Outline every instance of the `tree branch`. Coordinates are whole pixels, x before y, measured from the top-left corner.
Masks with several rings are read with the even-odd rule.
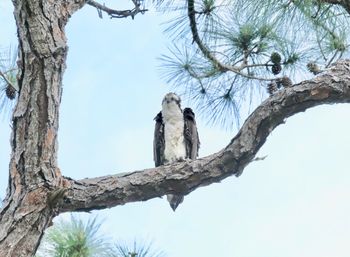
[[[59,206],[59,212],[72,211],[87,211],[95,209],[101,209],[136,201],[143,201],[170,193],[176,193],[187,194],[199,187],[220,181],[232,175],[239,176],[247,165],[254,160],[256,154],[270,133],[287,118],[306,109],[323,104],[344,103],[350,103],[350,60],[342,60],[333,65],[325,72],[311,80],[300,83],[292,87],[281,90],[264,101],[247,119],[238,133],[232,140],[228,146],[219,152],[194,161],[186,161],[160,167],[127,173],[75,181],[67,178],[68,189],[64,200]]]
[[[342,6],[350,15],[350,1],[348,0],[320,0],[326,3],[337,5],[338,5]]]
[[[225,72],[230,71],[235,73],[241,76],[249,79],[253,79],[263,81],[272,81],[276,79],[277,78],[269,78],[259,77],[242,72],[243,67],[245,66],[239,67],[233,66],[222,63],[204,44],[200,38],[199,35],[196,22],[196,13],[197,13],[194,8],[194,0],[188,0],[188,8],[187,10],[190,23],[191,32],[193,37],[193,40],[197,45],[203,54],[215,67],[222,72]]]
[[[131,0],[133,3],[135,7],[131,10],[116,10],[106,7],[106,6],[92,0],[64,0],[66,1],[62,1],[58,4],[62,5],[62,10],[65,10],[69,15],[70,16],[79,9],[83,7],[86,3],[87,4],[94,7],[100,12],[102,11],[107,13],[110,17],[111,18],[124,18],[129,17],[129,16],[133,18],[139,13],[144,14],[149,9],[145,9],[141,8],[141,6],[140,1],[136,0]],[[64,16],[66,16],[66,12],[63,12]],[[67,21],[65,18],[64,22],[66,23]],[[16,1],[20,1],[18,0],[13,0]]]
[[[97,10],[105,12],[111,17],[109,18],[126,18],[130,16],[131,16],[133,20],[135,16],[139,13],[143,14],[147,11],[149,10],[145,9],[141,9],[140,6],[140,2],[135,0],[132,0],[133,3],[135,7],[131,10],[116,10],[106,7],[106,6],[96,2],[92,0],[87,0],[86,2],[87,4],[96,8],[97,8]]]

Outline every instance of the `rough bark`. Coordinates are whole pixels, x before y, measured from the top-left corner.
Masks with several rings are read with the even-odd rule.
[[[288,89],[282,90],[266,100],[252,113],[236,136],[226,148],[217,153],[192,162],[186,161],[171,165],[124,174],[75,181],[62,176],[57,165],[57,134],[63,75],[67,50],[64,28],[70,16],[85,4],[85,0],[13,0],[18,33],[20,50],[19,63],[20,72],[18,78],[19,90],[19,100],[13,116],[12,151],[9,169],[9,184],[4,204],[0,212],[0,257],[22,257],[33,256],[37,248],[44,231],[50,224],[53,217],[60,212],[97,209],[119,205],[134,201],[141,201],[171,193],[187,194],[199,187],[218,182],[231,175],[239,176],[245,167],[254,157],[272,130],[290,116],[313,106],[330,103],[350,103],[350,60],[342,61],[311,81],[307,81]]]
[[[57,164],[57,137],[59,104],[61,97],[61,87],[67,49],[64,27],[70,15],[81,6],[78,1],[47,1],[37,0],[25,1],[17,0],[13,2],[15,10],[14,14],[18,30],[19,46],[19,64],[20,72],[18,76],[19,92],[19,100],[13,115],[13,129],[11,141],[12,151],[9,169],[9,182],[6,199],[0,214],[0,257],[14,256],[18,257],[30,256],[34,254],[44,230],[51,221],[54,215],[53,208],[47,206],[47,199],[51,191],[59,185],[61,176]]]
[[[229,176],[233,175],[240,176],[243,170],[254,158],[256,154],[274,128],[283,123],[286,118],[310,108],[323,104],[344,103],[350,103],[350,59],[339,62],[325,73],[309,81],[303,82],[290,88],[283,89],[263,102],[248,118],[238,133],[232,140],[229,145],[219,152],[195,161],[186,161],[175,164],[123,174],[114,175],[76,181],[68,180],[70,185],[66,195],[58,207],[60,212],[97,209],[107,208],[135,201],[142,201],[171,193],[187,194],[199,187],[208,185],[212,183],[219,182]]]

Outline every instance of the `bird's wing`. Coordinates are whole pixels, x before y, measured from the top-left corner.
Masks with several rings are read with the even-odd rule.
[[[191,108],[185,108],[183,112],[184,118],[184,133],[186,149],[186,158],[195,159],[197,158],[200,144],[197,128],[195,119],[195,115]]]
[[[160,166],[164,164],[164,151],[165,147],[164,132],[164,126],[161,112],[160,111],[154,119],[156,121],[155,126],[154,134],[153,149],[153,153],[155,165],[156,167]]]

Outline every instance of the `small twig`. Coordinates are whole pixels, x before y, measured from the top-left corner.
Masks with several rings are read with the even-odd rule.
[[[262,157],[257,157],[252,160],[253,161],[261,161],[266,159],[268,155],[266,155]]]
[[[301,13],[305,15],[305,17],[310,18],[311,22],[313,22],[318,28],[318,26],[322,28],[325,31],[331,35],[333,39],[336,38],[338,38],[337,34],[328,27],[327,26],[325,23],[319,22],[313,16],[309,16],[305,11],[303,8],[299,8],[303,5],[298,4],[296,5],[295,6],[300,9],[299,10]]]
[[[321,17],[330,10],[331,6],[329,6],[318,16]],[[333,12],[332,13],[333,14]],[[336,15],[334,14],[334,15]],[[335,17],[335,16],[334,17]]]
[[[196,12],[194,8],[194,0],[188,0],[188,3],[187,10],[190,23],[190,27],[193,38],[193,42],[195,42],[202,53],[219,71],[224,72],[230,71],[235,73],[241,76],[249,79],[253,79],[263,81],[272,81],[276,79],[277,78],[266,78],[253,76],[249,74],[243,73],[240,68],[221,63],[213,54],[204,44],[201,40],[199,36],[198,30],[196,22]]]
[[[320,49],[321,54],[325,62],[326,60],[327,62],[327,59],[324,52],[320,42],[321,42],[322,39],[320,40],[317,34],[317,43]]]
[[[289,0],[288,3],[287,3],[282,7],[287,8],[294,2],[293,0]]]
[[[325,67],[326,68],[327,68],[331,65],[334,60],[336,56],[339,52],[337,49]]]
[[[343,57],[344,51],[342,51],[339,56],[338,59],[341,59]],[[347,49],[349,46],[348,44]]]
[[[230,86],[230,87],[227,92],[227,95],[229,95],[233,87],[235,82],[236,82],[237,76],[238,75],[236,75]]]
[[[321,10],[321,4],[319,1],[317,4],[317,10],[315,14],[311,16],[311,17],[315,19],[315,17],[316,19],[318,15]]]
[[[242,70],[247,68],[262,67],[266,67],[273,66],[273,64],[263,63],[255,63],[257,64],[252,63],[254,64],[249,64],[248,66],[248,64],[241,67],[239,68]]]
[[[244,50],[243,53],[243,61],[241,67],[244,67],[248,65],[248,61],[249,53],[251,51],[248,51]]]
[[[257,44],[252,47],[252,48],[247,51],[245,51],[244,56],[244,57],[240,59],[233,64],[233,66],[236,66],[238,63],[243,62],[240,67],[239,69],[241,70],[245,68],[248,64],[248,60],[247,60],[250,54],[254,53],[253,50],[257,47],[259,46]]]
[[[345,10],[346,11],[350,14],[350,4],[348,0],[321,0],[324,2],[331,4],[337,5],[341,5]]]
[[[16,87],[7,79],[3,72],[0,71],[0,76],[4,79],[7,84],[11,86],[11,87],[17,91],[18,91]],[[6,74],[8,72],[7,70]]]
[[[100,16],[100,12],[102,11],[107,13],[110,17],[111,18],[126,18],[130,16],[131,16],[133,20],[135,16],[139,13],[144,14],[149,9],[140,9],[140,5],[136,0],[132,0],[135,6],[135,8],[131,10],[117,10],[106,7],[106,6],[96,2],[92,0],[87,0],[87,2],[86,3],[98,9],[100,19],[102,17],[102,13]]]
[[[97,8],[96,9],[98,13],[99,18],[102,19],[103,19],[103,17],[101,9]]]
[[[135,9],[141,9],[139,8],[140,6],[140,1],[136,0],[132,0],[133,3],[135,7]]]

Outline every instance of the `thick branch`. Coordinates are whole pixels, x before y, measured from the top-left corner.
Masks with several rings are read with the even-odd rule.
[[[228,146],[219,152],[198,160],[181,162],[171,165],[123,174],[87,179],[76,181],[68,179],[70,186],[66,195],[65,201],[60,204],[60,212],[81,210],[86,211],[93,209],[101,209],[136,201],[142,201],[174,192],[181,192],[181,194],[187,194],[199,187],[208,185],[212,183],[219,182],[229,176],[234,175],[239,176],[248,163],[253,161],[256,154],[274,128],[283,123],[286,118],[309,108],[323,104],[344,103],[350,103],[350,60],[339,62],[331,67],[328,71],[310,81],[306,81],[289,88],[279,91],[274,95],[263,102],[248,118],[241,129]]]

